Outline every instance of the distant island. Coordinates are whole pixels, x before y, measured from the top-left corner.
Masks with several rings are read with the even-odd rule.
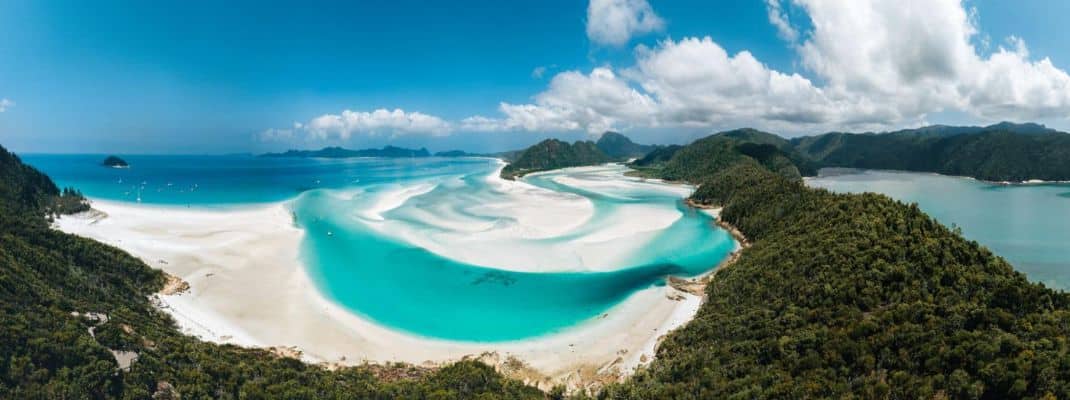
[[[619,133],[607,132],[596,142],[582,141],[571,144],[553,139],[543,141],[524,150],[502,172],[502,178],[513,179],[530,172],[635,159],[628,165],[636,170],[631,174],[677,180],[692,180],[745,158],[789,179],[816,175],[819,169],[833,167],[931,172],[995,182],[1023,182],[1031,180],[1070,181],[1070,135],[1038,124],[1003,122],[983,127],[938,125],[883,133],[851,133],[835,132],[789,139],[770,133],[748,128],[720,132],[695,141],[688,145],[649,146],[639,145]]]
[[[102,161],[101,165],[114,168],[125,168],[130,165],[124,160],[114,155],[110,155]]]
[[[597,142],[587,141],[577,141],[571,144],[557,139],[548,139],[538,143],[522,151],[501,171],[501,176],[506,179],[514,179],[528,173],[560,168],[595,165],[617,161],[626,161],[633,158],[641,157],[660,148],[659,146],[643,145],[635,143],[625,136],[619,133],[609,131],[604,133]]]
[[[328,147],[318,150],[294,150],[292,149],[282,153],[268,153],[260,155],[260,157],[273,157],[278,158],[282,157],[303,158],[342,158],[365,157],[404,158],[414,158],[431,157],[430,153],[426,148],[414,149],[410,149],[388,145],[380,149],[368,148],[370,149],[353,150],[340,147]]]
[[[434,157],[459,157],[478,156],[478,154],[470,153],[460,150],[451,150],[449,151],[442,151],[434,153]]]
[[[997,182],[1022,182],[1030,180],[1062,181],[1070,179],[1070,134],[1058,131],[1033,123],[1019,124],[1005,122],[984,127],[956,127],[939,125],[879,134],[870,133],[856,134],[835,132],[817,136],[792,139],[789,146],[824,167],[839,167],[900,170],[973,177],[981,180]]]
[[[596,165],[613,161],[613,159],[597,148],[594,142],[588,141],[578,141],[572,144],[556,139],[547,139],[523,151],[517,159],[504,167],[500,174],[503,179],[514,179],[532,172],[579,166]]]
[[[601,135],[599,139],[595,142],[595,146],[606,155],[617,160],[624,160],[641,157],[661,147],[656,145],[644,145],[636,143],[626,136],[617,132],[607,131]]]

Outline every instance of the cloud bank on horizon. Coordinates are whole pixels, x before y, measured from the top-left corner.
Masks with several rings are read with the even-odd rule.
[[[1034,58],[1023,39],[1011,36],[993,51],[988,51],[988,39],[979,34],[975,8],[967,8],[961,0],[846,1],[824,0],[765,0],[769,22],[797,59],[803,73],[775,71],[746,50],[731,54],[711,36],[679,38],[664,37],[653,46],[636,45],[630,65],[619,67],[606,64],[588,71],[566,70],[554,74],[547,87],[525,103],[500,102],[496,115],[477,115],[453,121],[422,113],[380,109],[368,112],[348,110],[297,123],[290,129],[264,131],[259,137],[268,140],[298,137],[307,139],[348,138],[354,135],[447,135],[453,132],[559,132],[580,131],[596,134],[608,130],[750,126],[786,133],[813,132],[823,130],[878,130],[926,124],[926,116],[938,112],[960,112],[983,120],[1021,120],[1070,117],[1070,76],[1046,57]],[[636,37],[664,31],[667,24],[646,0],[592,0],[587,8],[586,35],[594,46],[625,46]],[[532,72],[540,78],[548,71],[544,68]]]

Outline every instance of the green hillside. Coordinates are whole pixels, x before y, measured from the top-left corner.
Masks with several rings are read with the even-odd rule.
[[[658,349],[656,361],[628,382],[609,387],[600,397],[613,399],[694,398],[810,398],[1041,399],[1070,398],[1070,296],[1028,281],[1002,259],[933,220],[916,208],[876,194],[848,195],[807,188],[801,182],[780,176],[747,159],[734,162],[706,178],[692,198],[695,202],[724,206],[721,218],[739,228],[752,242],[736,263],[718,272],[706,290],[708,298],[693,321],[668,336]]]
[[[602,134],[596,143],[596,147],[609,157],[622,161],[625,161],[632,158],[639,158],[656,149],[659,146],[645,145],[637,144],[626,136],[616,132],[609,131]]]
[[[601,151],[593,141],[578,141],[572,144],[555,139],[547,139],[524,150],[514,161],[503,168],[501,176],[506,179],[514,179],[528,173],[547,170],[570,167],[596,165],[613,161],[614,159]]]
[[[790,142],[776,135],[751,129],[742,129],[719,133],[696,141],[686,146],[671,146],[656,150],[630,164],[644,175],[672,180],[697,182],[732,165],[743,162],[759,164],[770,170],[790,179],[799,179],[803,176],[815,175],[817,169],[814,164],[793,150]]]
[[[1023,181],[1031,179],[1052,180],[1070,180],[1070,134],[1054,131],[1039,125],[1002,123],[986,127],[952,127],[938,126],[880,134],[833,133],[796,139],[792,141],[795,150],[822,166],[933,172],[966,176],[992,181]]]

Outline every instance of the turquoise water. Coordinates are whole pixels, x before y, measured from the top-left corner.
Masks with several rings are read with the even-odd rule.
[[[292,198],[305,191],[324,188],[333,189],[417,179],[464,170],[474,165],[485,165],[490,161],[475,159],[330,159],[264,158],[249,156],[197,156],[123,155],[132,168],[108,168],[99,166],[105,155],[50,155],[31,154],[19,156],[26,162],[45,172],[60,186],[73,186],[94,198],[122,201],[136,202],[139,192],[143,203],[165,205],[195,205],[207,207],[276,202]]]
[[[965,236],[982,244],[1006,259],[1032,280],[1059,289],[1070,290],[1070,184],[1003,185],[993,184],[964,178],[918,173],[883,171],[829,169],[822,171],[822,176],[808,181],[809,185],[839,192],[878,192],[908,203],[917,203],[921,209],[946,225],[960,227]]]
[[[522,339],[561,331],[601,315],[637,291],[663,284],[667,275],[693,276],[710,270],[733,250],[736,243],[706,215],[683,206],[680,192],[661,185],[643,184],[621,177],[622,167],[543,174],[526,179],[549,195],[535,200],[503,190],[488,179],[500,166],[492,159],[352,159],[346,160],[268,159],[240,156],[129,156],[130,169],[113,169],[97,166],[101,156],[29,155],[22,158],[47,173],[62,186],[74,186],[93,198],[135,202],[140,188],[142,203],[218,207],[289,200],[296,224],[306,231],[302,252],[309,274],[322,293],[351,312],[393,328],[421,336],[464,341],[502,341]],[[526,235],[515,217],[518,207],[539,207],[559,196],[590,205],[591,217],[564,233],[552,235]],[[633,216],[639,209],[682,214],[665,228],[606,241],[585,241]],[[498,251],[530,261],[544,261],[552,272],[522,272],[526,269],[491,261],[478,265],[448,255],[475,244],[476,238],[490,239],[488,252]],[[595,245],[611,249],[615,264],[607,266],[567,252],[582,253]],[[408,189],[415,189],[379,217],[365,214]],[[560,183],[561,176],[611,185],[594,189]],[[437,252],[413,243],[417,239],[436,244]]]

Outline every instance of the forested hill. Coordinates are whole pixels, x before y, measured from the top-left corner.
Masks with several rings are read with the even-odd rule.
[[[626,136],[616,132],[606,131],[596,142],[596,147],[608,156],[621,161],[625,161],[631,158],[635,158],[642,157],[658,147],[653,145],[642,145],[634,142]]]
[[[1028,281],[1002,259],[933,220],[918,209],[875,194],[848,195],[808,188],[799,180],[786,178],[748,157],[730,155],[728,142],[716,141],[727,160],[705,162],[705,174],[686,178],[701,185],[691,198],[694,202],[723,206],[719,217],[737,227],[752,243],[735,263],[718,272],[706,289],[707,299],[692,322],[668,335],[658,348],[656,361],[631,380],[607,388],[601,398],[623,399],[687,398],[980,399],[1070,399],[1070,296]]]
[[[592,141],[578,141],[571,144],[555,139],[547,139],[532,146],[523,151],[513,162],[507,165],[502,169],[501,176],[506,179],[513,179],[528,173],[561,168],[581,166],[596,165],[613,161],[615,160],[603,152]]]
[[[45,216],[58,211],[55,206],[63,197],[76,198],[77,192],[58,190],[50,179],[0,147],[0,399],[321,399],[393,399],[544,398],[544,393],[503,377],[484,364],[466,361],[435,370],[404,365],[355,367],[332,371],[294,359],[276,356],[267,351],[206,343],[180,333],[168,315],[154,308],[148,298],[164,284],[164,276],[123,251],[101,243],[50,229]],[[126,356],[137,355],[126,368],[120,368],[117,355]]]
[[[607,131],[596,142],[586,141],[577,141],[571,144],[557,139],[548,139],[527,148],[516,154],[500,153],[499,158],[503,158],[510,162],[502,171],[501,176],[506,179],[514,179],[528,173],[570,167],[597,165],[610,162],[621,161],[641,157],[650,152],[663,148],[659,146],[637,144],[627,137],[619,133]],[[511,159],[503,156],[512,155]]]
[[[0,146],[0,213],[10,216],[49,217],[54,214],[60,214],[84,211],[90,207],[82,195],[76,190],[69,188],[60,190],[48,176],[27,165],[23,164],[17,156]]]
[[[261,157],[308,157],[331,158],[374,157],[399,158],[426,157],[430,157],[431,153],[426,148],[416,149],[410,149],[392,146],[386,146],[381,149],[369,149],[353,150],[340,147],[328,147],[318,150],[291,150],[281,153],[266,153],[261,155]]]
[[[966,176],[989,181],[1070,180],[1070,135],[1033,124],[1002,123],[986,127],[957,127],[937,126],[879,134],[829,133],[817,136],[798,138],[790,141],[794,149],[822,166],[917,171]]]
[[[731,165],[739,163],[751,163],[762,166],[786,178],[795,179],[816,174],[817,169],[815,164],[793,150],[790,142],[776,135],[751,129],[742,129],[715,134],[696,141],[686,146],[670,146],[658,149],[629,164],[644,175],[672,180],[697,182]]]
[[[788,140],[776,135],[751,129],[742,129],[718,133],[696,141],[688,145],[659,147],[630,165],[644,174],[676,180],[695,180],[743,158],[754,160],[784,177],[812,176],[822,167],[841,167],[929,172],[972,177],[989,181],[1070,180],[1070,135],[1035,124],[1000,123],[986,127],[933,126],[887,133],[831,133]]]

